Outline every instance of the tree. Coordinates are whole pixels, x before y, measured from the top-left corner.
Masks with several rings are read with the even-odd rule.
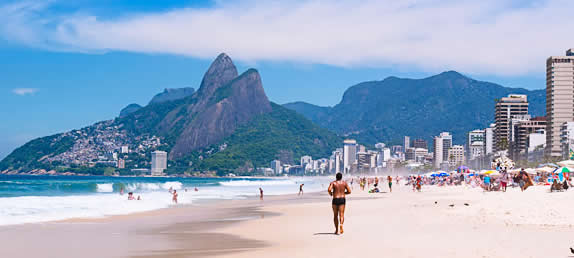
[[[104,176],[113,176],[115,173],[115,169],[111,167],[106,167],[104,170]]]

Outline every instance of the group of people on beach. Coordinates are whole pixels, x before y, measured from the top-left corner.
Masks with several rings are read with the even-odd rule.
[[[382,191],[379,188],[379,182],[383,180],[382,178],[376,177],[373,178],[369,177],[370,178],[364,177],[356,177],[357,181],[359,182],[359,186],[362,191],[364,191],[366,187],[368,189],[369,193],[377,193]],[[393,179],[389,174],[386,179],[388,184],[389,192],[392,192]],[[355,181],[354,177],[350,179],[350,185],[352,189]],[[397,184],[399,180],[397,176]],[[371,185],[373,185],[373,188],[370,188]]]
[[[171,195],[172,201],[175,205],[176,204],[178,203],[178,197],[179,195],[176,190],[172,187],[171,186],[168,190],[168,191]],[[139,194],[136,198],[133,192],[129,192],[128,195],[128,200],[142,200],[141,196]],[[123,195],[124,193],[124,187],[120,188],[120,195]],[[199,191],[197,187],[196,188],[195,186],[194,191],[197,192]],[[185,190],[186,193],[187,191],[187,189],[183,189]]]

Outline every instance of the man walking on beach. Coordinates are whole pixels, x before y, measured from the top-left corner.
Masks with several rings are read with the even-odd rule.
[[[300,189],[298,195],[303,195],[303,188],[304,184],[300,184]]]
[[[343,230],[344,216],[346,201],[345,196],[351,193],[351,190],[349,186],[346,182],[342,180],[342,174],[337,172],[336,177],[336,181],[331,182],[328,189],[329,194],[333,197],[332,202],[332,206],[334,218],[334,224],[336,229],[335,234],[343,234]]]

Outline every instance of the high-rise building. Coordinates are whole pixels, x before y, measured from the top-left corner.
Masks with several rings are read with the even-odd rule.
[[[449,149],[451,148],[452,144],[452,135],[449,134],[451,133],[446,132],[442,132],[440,135],[435,137],[434,140],[433,144],[434,148],[434,166],[437,168],[441,168],[442,164],[446,162],[448,162],[449,158],[448,153],[449,155]]]
[[[547,59],[546,64],[546,113],[547,117],[546,140],[546,155],[557,157],[563,156],[561,138],[561,129],[564,123],[574,121],[574,49],[568,49],[565,56],[552,56]]]
[[[405,152],[405,160],[415,160],[415,148],[407,148]]]
[[[346,173],[352,173],[354,169],[353,168],[356,161],[356,157],[357,145],[356,141],[351,139],[346,139],[348,140],[344,140],[343,157],[343,172]]]
[[[477,130],[470,131],[468,134],[467,151],[469,160],[473,160],[482,157],[484,153],[485,135],[485,130],[475,129]]]
[[[517,160],[521,158],[519,156],[522,149],[519,147],[523,147],[524,146],[519,146],[517,142],[518,138],[518,133],[519,125],[526,122],[530,121],[531,117],[530,115],[518,115],[511,118],[510,127],[509,146],[508,151],[509,149],[509,155],[513,160]]]
[[[495,124],[490,124],[490,126],[489,127],[484,129],[484,155],[487,156],[492,154],[494,150],[494,134]]]
[[[419,148],[428,149],[428,144],[426,140],[422,139],[414,139],[412,142],[412,147],[415,148]]]
[[[464,147],[461,145],[455,145],[448,149],[448,156],[449,156],[448,160],[451,167],[455,167],[460,166],[464,164]]]
[[[495,142],[494,151],[504,151],[509,149],[511,140],[511,120],[518,116],[524,115],[528,115],[528,105],[527,96],[525,95],[510,94],[508,97],[504,97],[497,101],[495,107],[495,123],[494,138]]]
[[[357,155],[357,163],[359,171],[359,172],[364,173],[369,172],[371,167],[371,154],[367,152],[358,152]]]
[[[403,147],[405,151],[405,153],[407,149],[411,147],[410,144],[410,137],[408,136],[404,136],[404,142]]]
[[[333,152],[330,158],[330,172],[333,173],[338,173],[342,172],[343,151],[343,149],[339,148],[334,151]]]
[[[393,155],[398,155],[399,153],[403,153],[404,149],[403,150],[403,146],[399,145],[394,145],[392,146],[391,147],[391,151]]]
[[[160,176],[164,175],[164,170],[167,169],[167,153],[164,151],[153,151],[151,154],[152,158],[151,167],[151,175],[154,176]]]
[[[405,159],[407,160],[411,160],[416,162],[423,163],[425,162],[425,157],[428,153],[428,150],[424,148],[417,148],[411,147],[410,149],[409,147],[405,153]]]
[[[311,156],[302,156],[300,159],[300,165],[304,167],[308,164],[312,164],[313,160]]]
[[[562,158],[568,159],[571,155],[571,152],[574,152],[574,122],[565,122],[562,127],[561,130],[561,138]]]
[[[270,166],[273,171],[275,175],[278,175],[282,173],[282,171],[281,162],[278,160],[273,160],[272,162],[271,160]]]
[[[541,130],[545,131],[546,127],[546,117],[535,117],[525,121],[521,121],[514,125],[514,129],[513,152],[515,152],[515,159],[519,159],[528,152],[528,139],[529,135],[540,131]],[[534,136],[535,139],[538,136]]]

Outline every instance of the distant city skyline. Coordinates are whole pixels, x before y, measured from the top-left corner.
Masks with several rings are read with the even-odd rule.
[[[499,46],[501,36],[509,36],[499,31],[487,32],[487,26],[518,30],[526,25],[537,26],[536,12],[553,12],[553,23],[572,24],[567,15],[558,15],[568,9],[553,1],[487,1],[481,5],[470,3],[455,5],[453,1],[444,1],[430,9],[427,2],[386,4],[340,1],[327,7],[308,1],[294,3],[279,1],[275,7],[253,1],[171,1],[162,3],[150,1],[80,1],[62,0],[40,1],[8,1],[0,3],[0,115],[0,160],[17,147],[34,138],[84,127],[95,122],[115,118],[121,109],[131,103],[146,104],[156,94],[167,88],[191,87],[198,88],[204,71],[219,52],[227,52],[238,65],[240,72],[252,66],[260,71],[265,90],[271,101],[281,104],[296,101],[303,101],[322,106],[332,106],[339,102],[347,88],[363,81],[381,80],[389,76],[422,78],[448,70],[455,70],[475,79],[493,82],[509,87],[540,89],[545,87],[544,64],[548,56],[561,54],[574,39],[566,35],[553,42],[505,39]],[[292,47],[284,44],[280,34],[273,33],[270,26],[248,26],[240,18],[241,10],[255,22],[268,10],[294,15],[310,22],[301,37],[324,26],[316,19],[296,10],[326,10],[317,14],[332,17],[351,6],[358,7],[348,16],[350,25],[361,16],[366,27],[375,26],[382,30],[374,35],[360,31],[346,44],[339,36],[355,29],[341,26],[337,34],[317,34],[317,42],[304,43],[297,37],[290,39]],[[398,14],[395,18],[408,18],[418,11],[429,14],[421,22],[441,16],[449,7],[477,11],[469,16],[479,21],[491,20],[493,13],[500,19],[485,27],[472,27],[469,20],[463,17],[453,17],[457,27],[436,31],[436,35],[408,34],[402,30],[425,24],[410,23],[395,33],[378,25],[394,23],[378,21],[369,9]],[[226,44],[233,41],[194,26],[188,36],[177,29],[197,20],[199,13],[211,19],[197,21],[208,30],[227,29],[245,33],[232,35],[239,41],[234,45]],[[173,29],[171,42],[180,42],[185,45],[165,45],[149,40],[162,27]],[[470,36],[457,30],[458,27],[472,29],[468,32],[484,38],[478,46],[458,43],[451,38]],[[127,31],[144,27],[143,34],[114,38],[104,24]],[[285,25],[288,31],[299,31],[301,22],[278,16],[270,24]],[[538,33],[554,33],[531,28],[525,38],[548,38]],[[261,45],[253,35],[267,35],[273,44]],[[168,14],[181,15],[183,22],[171,20],[158,24]],[[320,37],[331,39],[332,47],[319,41]],[[512,58],[500,57],[499,53],[512,51]],[[223,19],[219,13],[225,13],[236,20]],[[389,36],[397,40],[386,46],[379,41],[391,42]],[[334,25],[341,24],[339,19],[331,19]],[[437,29],[445,21],[437,20]],[[64,34],[57,34],[56,28],[61,28]],[[236,21],[241,30],[229,21]],[[509,21],[507,17],[515,17],[516,21]],[[160,38],[171,39],[164,33]],[[92,37],[103,39],[96,43]],[[562,5],[574,5],[564,1]]]

